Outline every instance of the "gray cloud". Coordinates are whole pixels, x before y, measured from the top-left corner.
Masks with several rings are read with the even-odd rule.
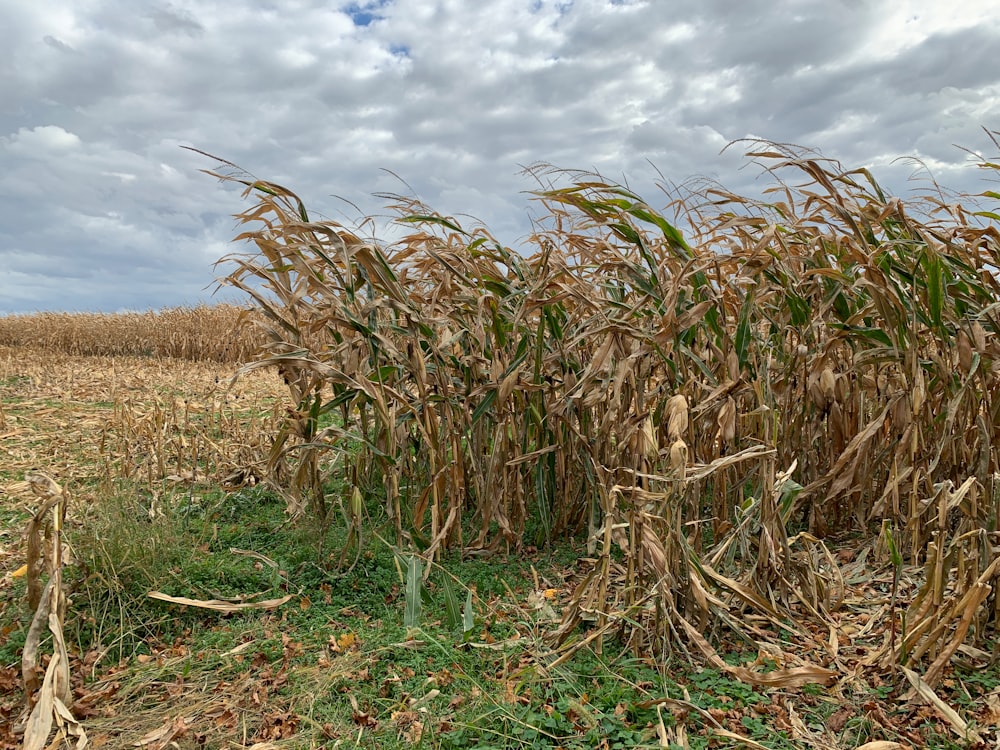
[[[177,33],[198,37],[204,31],[204,27],[185,9],[177,9],[170,5],[152,9],[149,15],[157,30],[166,34]]]
[[[963,4],[960,14],[930,0],[915,0],[890,13],[882,3],[803,0],[735,4],[721,0],[573,0],[499,0],[486,4],[452,0],[365,0],[332,4],[315,0],[235,4],[209,0],[129,3],[112,0],[53,0],[44,4],[6,0],[0,42],[0,236],[0,311],[143,308],[197,302],[211,294],[214,261],[229,251],[240,194],[198,172],[214,163],[179,146],[190,145],[236,162],[261,177],[285,183],[322,214],[346,221],[357,215],[349,200],[365,212],[383,212],[373,192],[413,192],[443,213],[476,215],[511,245],[530,231],[531,203],[523,193],[536,185],[519,170],[538,161],[600,171],[660,200],[654,183],[704,175],[745,192],[760,188],[738,145],[720,154],[730,141],[751,135],[815,147],[851,166],[870,165],[893,192],[905,192],[917,164],[894,159],[910,154],[924,160],[941,182],[961,190],[983,190],[966,154],[952,144],[989,149],[981,127],[1000,128],[1000,74],[992,63],[1000,46],[1000,12],[986,0]]]

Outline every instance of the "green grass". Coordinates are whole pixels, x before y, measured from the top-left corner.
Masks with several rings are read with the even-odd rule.
[[[116,719],[91,719],[93,729],[130,743],[174,715],[187,711],[210,745],[238,729],[257,741],[286,739],[292,747],[347,745],[369,748],[642,748],[661,748],[660,727],[673,739],[683,728],[690,749],[729,746],[713,730],[716,722],[773,750],[802,747],[781,725],[771,703],[788,700],[810,731],[822,732],[830,716],[847,705],[851,714],[837,734],[845,747],[896,737],[869,719],[864,704],[877,699],[892,714],[892,701],[872,690],[834,695],[812,686],[792,691],[771,691],[747,685],[716,669],[698,669],[680,655],[663,662],[637,657],[611,633],[600,656],[585,648],[557,668],[541,635],[551,627],[528,602],[536,583],[566,595],[578,552],[568,544],[528,556],[462,559],[454,553],[432,569],[422,594],[422,614],[418,628],[404,628],[407,557],[376,539],[369,539],[352,568],[338,566],[346,529],[334,522],[323,530],[287,523],[282,499],[259,488],[234,492],[175,490],[156,495],[123,485],[70,534],[77,562],[68,578],[73,592],[66,630],[78,674],[87,663],[87,684],[96,691],[117,684],[106,708]],[[278,609],[225,615],[149,599],[148,591],[205,599],[253,594],[262,599],[292,596]],[[957,672],[949,697],[970,717],[984,696],[1000,685],[1000,671]],[[10,629],[0,648],[0,664],[16,666],[28,621],[21,580],[6,592]],[[444,581],[446,570],[461,600],[473,589],[474,627],[449,627]],[[958,747],[942,725],[930,724],[920,730],[929,747]],[[730,663],[747,664],[755,654],[724,653]],[[670,699],[657,710],[656,699]]]
[[[546,581],[559,579],[574,558],[569,548],[528,559],[445,561],[448,573],[475,592],[475,627],[466,637],[446,625],[443,571],[433,570],[425,588],[424,616],[418,631],[404,629],[405,565],[395,551],[377,541],[370,542],[348,573],[337,570],[337,554],[317,555],[319,549],[336,550],[345,530],[334,526],[321,533],[286,523],[281,499],[259,489],[226,494],[178,493],[155,498],[141,491],[118,492],[85,527],[76,530],[73,542],[80,560],[68,636],[81,654],[101,649],[105,665],[131,663],[135,680],[159,682],[209,675],[215,680],[238,680],[249,666],[280,668],[285,677],[270,699],[303,720],[299,728],[317,737],[354,735],[370,720],[361,746],[388,747],[412,737],[416,721],[428,747],[529,747],[557,741],[568,747],[592,747],[597,736],[617,737],[628,747],[650,733],[634,724],[637,718],[614,713],[632,688],[611,666],[597,659],[548,675],[534,655],[536,625],[519,603],[531,590],[533,565]],[[292,600],[278,610],[226,616],[181,608],[146,597],[149,590],[199,599],[258,593],[262,599],[292,594]],[[662,684],[656,672],[642,666],[644,684]],[[231,549],[255,552],[276,563],[272,566]],[[253,645],[233,658],[225,655],[246,642]],[[182,643],[181,657],[162,659]],[[354,668],[332,666],[346,659]]]

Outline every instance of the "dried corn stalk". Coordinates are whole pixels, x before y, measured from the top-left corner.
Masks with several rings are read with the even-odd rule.
[[[687,616],[700,624],[737,622],[725,607],[741,602],[767,616],[824,618],[836,577],[818,540],[848,527],[869,532],[886,520],[905,531],[908,561],[921,561],[932,539],[939,550],[986,532],[1000,502],[996,492],[950,505],[944,525],[932,523],[935,485],[973,477],[984,488],[1000,463],[1000,346],[995,301],[1000,294],[1000,232],[933,194],[907,203],[886,196],[867,170],[850,171],[790,147],[764,144],[753,154],[778,180],[766,203],[714,187],[657,211],[631,191],[594,175],[535,168],[544,216],[527,249],[511,250],[481,227],[469,229],[413,200],[389,197],[406,234],[394,244],[382,244],[334,222],[312,220],[296,194],[225,164],[216,176],[241,183],[258,203],[239,216],[252,252],[231,256],[236,268],[225,280],[255,299],[268,354],[252,366],[280,366],[289,388],[288,416],[271,458],[289,463],[294,510],[324,510],[323,482],[345,434],[358,444],[352,478],[366,495],[382,495],[400,540],[498,550],[591,528],[590,546],[607,556],[609,542],[627,550],[623,573],[603,561],[580,592],[568,622],[591,611],[604,629],[614,620],[606,607],[617,600],[622,624],[647,646],[679,639]],[[998,608],[992,591],[975,608],[967,627],[956,610],[948,637],[981,637],[981,614]],[[966,595],[968,562],[935,570]],[[678,584],[660,585],[661,563]],[[536,538],[524,538],[533,517]]]
[[[41,585],[42,567],[48,575],[48,580],[35,602],[35,613],[28,631],[22,653],[22,673],[27,699],[28,715],[24,729],[24,750],[37,750],[46,747],[54,724],[56,728],[56,744],[74,737],[75,745],[80,750],[88,744],[86,732],[68,708],[72,703],[68,655],[63,635],[66,601],[62,583],[63,554],[62,530],[65,519],[67,500],[64,490],[53,480],[42,473],[26,477],[32,490],[41,501],[41,506],[27,525],[28,557],[27,567],[29,599],[34,598]],[[39,645],[46,626],[52,636],[53,651],[41,681]],[[41,529],[51,511],[52,517],[51,531],[48,538],[49,546],[43,558]]]

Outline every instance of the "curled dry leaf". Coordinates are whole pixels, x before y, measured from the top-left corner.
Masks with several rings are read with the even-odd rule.
[[[839,672],[814,665],[810,665],[779,670],[763,673],[753,671],[743,667],[727,665],[725,671],[745,683],[759,686],[779,688],[798,688],[809,684],[830,685],[838,679]]]
[[[163,725],[149,732],[141,738],[133,743],[133,747],[146,748],[150,750],[162,750],[172,744],[177,739],[185,735],[189,729],[191,720],[179,716],[172,719],[168,719]]]

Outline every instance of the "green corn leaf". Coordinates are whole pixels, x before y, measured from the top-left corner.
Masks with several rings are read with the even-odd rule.
[[[795,504],[795,500],[804,487],[796,481],[788,479],[782,486],[779,501],[779,511],[784,523],[789,523]]]
[[[266,194],[270,195],[274,197],[278,197],[279,195],[276,191],[268,187],[264,184],[260,182],[255,182],[252,186],[253,189]]]
[[[751,292],[747,294],[740,311],[735,336],[735,348],[741,372],[746,372],[750,341],[752,337],[751,324],[751,313],[754,303],[754,294]]]
[[[808,302],[801,296],[790,290],[786,291],[785,299],[790,315],[792,324],[796,326],[804,326],[809,322],[812,311]]]
[[[465,235],[469,234],[456,224],[440,216],[426,215],[410,215],[396,220],[401,223],[424,223],[437,224],[453,231]]]
[[[927,286],[928,304],[931,320],[939,330],[942,326],[942,314],[944,293],[944,273],[940,258],[936,253],[928,252],[925,258],[925,271],[927,279]]]
[[[494,389],[487,392],[474,411],[472,417],[472,425],[477,424],[491,409],[496,400],[498,391]]]
[[[468,589],[463,614],[462,626],[463,634],[467,634],[471,632],[475,625],[475,621],[473,605],[473,594],[471,589]]]
[[[404,623],[404,627],[408,629],[419,627],[422,613],[422,561],[416,554],[409,557],[406,577]]]
[[[895,543],[891,525],[888,521],[884,521],[882,531],[890,556],[893,566],[898,570],[902,565],[902,557]]]
[[[842,293],[838,292],[833,299],[833,309],[837,316],[842,321],[847,321],[851,316],[851,308],[847,301],[847,297]]]
[[[455,591],[449,576],[445,575],[442,579],[442,588],[444,593],[445,603],[446,626],[452,630],[457,629],[462,623],[462,611]]]
[[[369,380],[376,382],[384,382],[393,380],[396,377],[400,375],[401,368],[395,365],[387,365],[378,368],[369,375]]]
[[[506,281],[492,277],[485,277],[483,281],[483,285],[486,290],[503,299],[511,294],[510,286]]]
[[[691,255],[691,248],[684,239],[680,231],[660,216],[647,208],[634,206],[629,209],[630,214],[643,221],[656,225],[670,245],[673,250],[680,251],[681,258],[690,259]]]
[[[622,239],[634,245],[640,245],[642,242],[641,236],[634,228],[623,222],[611,223],[606,226]]]
[[[679,351],[689,360],[694,364],[710,384],[713,388],[719,384],[714,374],[705,361],[695,354],[693,350],[683,343],[678,344]]]
[[[857,327],[850,329],[851,332],[860,335],[885,347],[892,347],[892,340],[882,329],[871,327]]]

